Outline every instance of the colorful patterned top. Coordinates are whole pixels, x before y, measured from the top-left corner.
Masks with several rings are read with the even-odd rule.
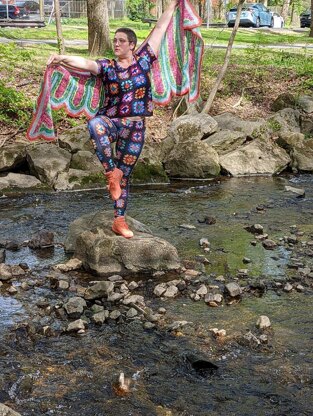
[[[152,63],[157,59],[148,42],[139,52],[134,54],[134,62],[126,69],[121,67],[115,59],[105,59],[97,60],[99,70],[98,74],[102,79],[105,91],[105,98],[104,105],[98,112],[99,115],[105,115],[111,118],[119,118],[137,116],[152,116],[153,112],[152,93],[150,79],[150,71]]]

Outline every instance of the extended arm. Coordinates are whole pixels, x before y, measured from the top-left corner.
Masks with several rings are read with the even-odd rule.
[[[48,58],[47,65],[56,64],[58,64],[66,66],[77,69],[82,70],[88,71],[94,75],[98,75],[98,66],[96,62],[95,61],[76,56],[61,55],[53,54]]]
[[[153,50],[156,55],[158,54],[162,38],[168,26],[173,15],[175,9],[179,2],[179,0],[172,0],[168,7],[162,15],[158,21],[149,38],[149,43]]]

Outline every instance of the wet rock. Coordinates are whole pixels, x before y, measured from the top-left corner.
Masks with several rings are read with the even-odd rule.
[[[138,315],[138,311],[134,308],[131,308],[127,311],[126,316],[128,318],[133,318],[137,316]]]
[[[109,318],[113,320],[117,320],[121,315],[121,312],[119,310],[115,310],[113,311],[109,314]]]
[[[100,281],[102,282],[98,282],[91,286],[87,288],[86,293],[85,291],[84,298],[87,300],[91,300],[98,299],[109,296],[113,291],[114,289],[114,283],[107,281]]]
[[[58,138],[59,146],[69,152],[74,153],[81,151],[92,151],[93,149],[92,145],[90,141],[90,135],[88,129],[86,125],[80,125],[67,130],[62,133]]]
[[[182,321],[175,321],[167,326],[167,329],[173,331],[180,329],[189,324],[192,324],[192,322],[189,322],[184,320]]]
[[[145,323],[144,321],[143,328],[146,329],[152,329],[156,327],[156,325],[154,323],[147,321]]]
[[[91,319],[94,323],[98,325],[102,325],[109,316],[109,312],[107,311],[101,311],[99,312],[94,314],[91,318]]]
[[[5,404],[0,403],[0,416],[22,416],[21,414],[16,412],[7,406],[3,405]]]
[[[195,229],[197,228],[193,225],[189,224],[180,224],[179,227],[184,229],[191,230]]]
[[[138,288],[139,286],[137,282],[133,281],[129,283],[128,287],[130,291],[132,291]]]
[[[4,249],[0,249],[0,264],[5,262],[6,255],[6,251]]]
[[[205,216],[204,219],[200,220],[199,218],[198,222],[202,224],[212,225],[216,223],[216,218],[212,216]]]
[[[48,247],[50,247],[54,245],[54,233],[47,230],[43,229],[33,236],[33,238],[28,242],[28,246],[33,249],[38,249]]]
[[[96,304],[94,304],[90,309],[94,314],[97,313],[104,311],[104,306]]]
[[[285,186],[285,190],[288,192],[290,192],[294,194],[298,197],[304,197],[305,195],[305,189],[301,188],[298,188],[290,186]]]
[[[247,138],[247,134],[243,132],[224,129],[222,129],[204,140],[204,142],[211,146],[220,156],[234,150],[241,145],[244,144]]]
[[[70,286],[68,281],[64,280],[62,280],[62,279],[58,281],[58,288],[61,290],[65,290],[69,289],[69,285]]]
[[[144,302],[144,297],[140,295],[132,295],[130,296],[129,296],[123,300],[123,304],[126,305],[137,304],[142,305],[146,304]]]
[[[259,317],[256,323],[256,326],[260,329],[265,329],[271,327],[271,323],[269,318],[267,316],[263,315]]]
[[[39,180],[33,176],[24,174],[14,173],[11,172],[6,175],[0,177],[0,191],[1,189],[14,188],[20,189],[33,188],[41,188],[44,186],[43,185],[40,180]]]
[[[0,266],[0,280],[2,281],[6,281],[10,280],[13,276],[11,270],[11,266],[7,265],[3,263],[1,263]]]
[[[7,289],[7,291],[10,295],[14,295],[18,293],[18,292],[17,288],[13,285],[11,286]]]
[[[257,337],[256,335],[255,335],[250,331],[243,336],[243,340],[249,343],[250,346],[258,346],[260,345],[260,341]]]
[[[12,265],[10,266],[11,268],[11,272],[13,277],[25,276],[24,275],[26,274],[24,269],[18,265]]]
[[[299,241],[297,237],[293,236],[288,236],[287,238],[287,242],[293,244],[297,244]]]
[[[256,234],[263,234],[264,232],[264,227],[262,225],[258,224],[252,224],[254,225],[246,226],[244,228],[245,230],[251,233]]]
[[[205,296],[206,295],[208,291],[207,287],[203,284],[204,285],[201,285],[199,289],[196,292],[196,294],[200,296],[201,298],[201,296]]]
[[[98,187],[103,187],[106,182],[103,173],[95,173],[95,172],[76,169],[70,169],[65,172],[61,172],[58,176],[53,185],[53,187],[56,191],[60,191],[78,189],[88,189]]]
[[[68,302],[64,305],[64,307],[69,317],[75,319],[80,317],[87,306],[86,302],[83,298],[79,297],[72,297],[74,298],[70,298]]]
[[[267,250],[273,250],[277,247],[277,243],[275,241],[268,239],[267,239],[262,242],[263,247]]]
[[[78,259],[74,258],[72,258],[67,262],[63,264],[58,264],[54,266],[54,269],[62,272],[66,272],[75,270],[79,270],[82,266],[82,261]]]
[[[304,292],[305,290],[305,288],[300,284],[299,283],[296,287],[296,290],[299,292]]]
[[[260,340],[262,344],[267,344],[268,342],[268,336],[266,334],[262,334],[259,336],[259,340]]]
[[[112,282],[119,282],[124,281],[123,277],[119,275],[115,275],[108,277],[108,280]]]
[[[156,296],[161,297],[166,291],[167,287],[166,283],[161,283],[159,284],[155,287],[153,292]]]
[[[244,264],[248,264],[251,263],[251,259],[246,257],[245,256],[242,260]]]
[[[81,330],[85,330],[85,322],[81,319],[79,319],[74,321],[69,324],[66,330],[68,332],[77,332]]]
[[[226,284],[225,287],[226,292],[228,293],[230,297],[236,297],[241,295],[242,291],[240,287],[237,283],[233,282]]]
[[[215,307],[219,305],[223,300],[223,296],[221,294],[217,294],[209,293],[205,296],[204,300],[206,304],[207,303],[210,306]]]
[[[284,286],[283,290],[288,293],[292,291],[293,290],[293,286],[289,283],[288,283]]]
[[[15,241],[7,241],[5,244],[5,248],[8,250],[13,251],[17,251],[19,248],[19,244]]]
[[[161,307],[158,309],[158,313],[161,314],[166,314],[167,310],[163,307]]]
[[[172,285],[170,286],[169,286],[163,294],[164,297],[169,298],[174,298],[178,293],[178,288],[176,286]]]
[[[124,298],[125,296],[125,294],[123,293],[119,293],[115,292],[110,294],[109,294],[107,298],[108,301],[111,302],[116,302]]]
[[[132,239],[128,239],[115,235],[111,229],[112,223],[112,213],[109,211],[101,211],[97,213],[84,215],[72,223],[65,243],[66,250],[69,251],[75,250],[75,257],[81,259],[85,268],[103,276],[111,275],[112,273],[123,274],[128,274],[142,272],[166,271],[179,269],[180,262],[176,248],[166,241],[154,236],[150,233],[145,225],[129,217],[127,219],[130,228],[134,231],[135,235]]]

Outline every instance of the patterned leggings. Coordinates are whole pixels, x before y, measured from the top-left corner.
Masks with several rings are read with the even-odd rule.
[[[122,193],[120,198],[114,202],[114,217],[123,216],[127,207],[129,192],[129,179],[142,150],[144,144],[145,134],[145,121],[133,121],[126,118],[109,118],[105,116],[97,116],[88,122],[88,126],[92,142],[94,146],[97,155],[106,172],[112,171],[116,167],[123,171],[123,177],[121,183]],[[111,144],[116,142],[116,159],[114,162]]]

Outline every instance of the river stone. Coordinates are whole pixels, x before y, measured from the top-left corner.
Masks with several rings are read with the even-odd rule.
[[[103,174],[104,170],[104,169],[95,153],[93,152],[80,150],[72,156],[71,165],[70,163],[70,168],[76,170],[81,170],[90,172],[101,173]]]
[[[154,289],[153,293],[158,297],[162,296],[165,292],[167,288],[167,287],[166,283],[161,283],[157,285]]]
[[[3,263],[1,263],[0,266],[0,279],[1,281],[5,281],[10,280],[13,276],[11,270],[11,266]]]
[[[16,412],[10,408],[1,403],[0,404],[0,416],[22,416],[21,414]]]
[[[69,317],[75,319],[79,318],[82,314],[84,310],[87,306],[86,302],[83,298],[79,297],[72,297],[74,298],[70,298],[68,302],[64,305],[64,307]]]
[[[33,249],[38,249],[48,247],[50,247],[54,245],[54,233],[50,231],[43,229],[36,233],[28,243],[28,246]]]
[[[103,172],[91,172],[83,170],[74,169],[70,169],[65,172],[61,172],[58,176],[53,186],[55,190],[59,191],[63,190],[83,189],[87,189],[99,187],[104,187],[106,183],[105,178]]]
[[[264,248],[268,250],[272,250],[276,248],[277,247],[277,243],[275,241],[268,239],[267,239],[263,241],[262,240],[262,244]]]
[[[309,114],[301,114],[300,120],[301,128],[301,132],[312,136],[313,134],[313,113]]]
[[[157,237],[153,236],[145,225],[127,216],[127,222],[136,235],[132,239],[127,239],[116,235],[111,231],[112,221],[112,215],[111,211],[101,211],[99,212],[85,215],[77,219],[71,224],[65,244],[66,251],[70,251],[75,250],[75,257],[82,260],[84,268],[93,272],[101,276],[108,276],[114,274],[125,274],[143,272],[151,272],[163,270],[175,270],[180,267],[180,263],[176,248],[166,241]]]
[[[242,292],[240,287],[237,283],[233,282],[231,282],[225,285],[225,290],[228,292],[229,296],[233,297],[237,297],[237,296],[241,295]]]
[[[222,168],[233,176],[240,176],[258,174],[274,175],[280,173],[287,167],[291,160],[287,152],[272,141],[268,139],[268,140],[257,139],[240,147],[236,150],[224,155],[220,156],[220,163]]]
[[[178,293],[178,288],[176,286],[172,285],[170,286],[169,286],[163,294],[164,297],[169,298],[174,298]]]
[[[92,151],[93,147],[90,140],[90,136],[89,131],[86,125],[82,125],[70,129],[64,132],[59,136],[58,135],[58,140],[60,147],[68,151],[69,152],[73,153],[77,152],[81,150],[86,151]]]
[[[41,182],[36,178],[34,176],[15,173],[10,172],[7,175],[0,177],[0,189],[13,188],[23,189],[28,188],[39,188],[43,186]]]
[[[162,143],[146,140],[143,150],[137,162],[132,175],[132,183],[168,183],[169,179],[165,171],[163,164],[163,154]]]
[[[298,197],[304,197],[305,195],[305,189],[301,188],[298,188],[290,186],[285,186],[285,190],[288,192],[290,192],[294,194]]]
[[[102,325],[105,321],[108,316],[109,316],[109,312],[107,311],[102,311],[95,313],[91,318],[91,319],[95,324]]]
[[[85,300],[90,300],[99,299],[103,297],[106,297],[112,293],[114,289],[114,283],[107,281],[100,281],[89,287],[87,289],[84,295]]]
[[[264,123],[264,119],[248,120],[242,119],[231,113],[224,113],[213,117],[217,122],[220,129],[225,130],[229,130],[242,133],[249,137],[253,137],[254,130],[259,129]]]
[[[283,290],[288,293],[289,291],[290,293],[293,289],[293,286],[289,283],[288,283],[284,286]]]
[[[305,112],[306,113],[313,113],[313,96],[304,95],[299,97],[297,103],[301,110]]]
[[[292,157],[293,163],[292,161],[292,166],[300,171],[305,172],[313,172],[313,139],[309,139],[311,140],[304,140],[303,143],[302,147],[295,147],[293,150]]]
[[[68,262],[55,265],[53,268],[62,272],[67,272],[75,270],[79,270],[82,266],[82,264],[81,260],[74,258],[73,258],[68,261]]]
[[[26,145],[21,143],[14,143],[16,144],[12,145],[5,146],[1,148],[0,157],[0,172],[8,171],[17,167],[23,163],[26,159]]]
[[[179,143],[179,145],[174,147],[165,159],[164,162],[165,169],[169,177],[192,178],[199,178],[203,179],[218,176],[220,172],[219,157],[216,151],[206,143],[202,141],[195,141],[191,140],[188,142]]]
[[[5,262],[6,254],[6,253],[5,249],[0,249],[0,264]]]
[[[239,131],[225,130],[221,130],[206,138],[204,142],[213,148],[218,154],[218,155],[222,155],[234,150],[241,145],[245,143],[247,136],[245,133]]]
[[[266,316],[263,315],[259,317],[256,323],[256,326],[260,329],[265,329],[271,327],[271,323],[269,318]]]
[[[67,328],[67,332],[77,332],[85,329],[85,323],[81,318],[70,323]]]
[[[56,180],[58,175],[62,172],[67,171],[69,167],[71,159],[71,154],[65,150],[51,143],[44,143],[27,148],[27,159],[30,169],[31,173],[35,175],[40,181],[48,184],[49,185],[53,185]]]
[[[256,234],[263,234],[264,232],[264,227],[260,224],[254,224],[250,226],[245,226],[244,229],[251,233]]]

